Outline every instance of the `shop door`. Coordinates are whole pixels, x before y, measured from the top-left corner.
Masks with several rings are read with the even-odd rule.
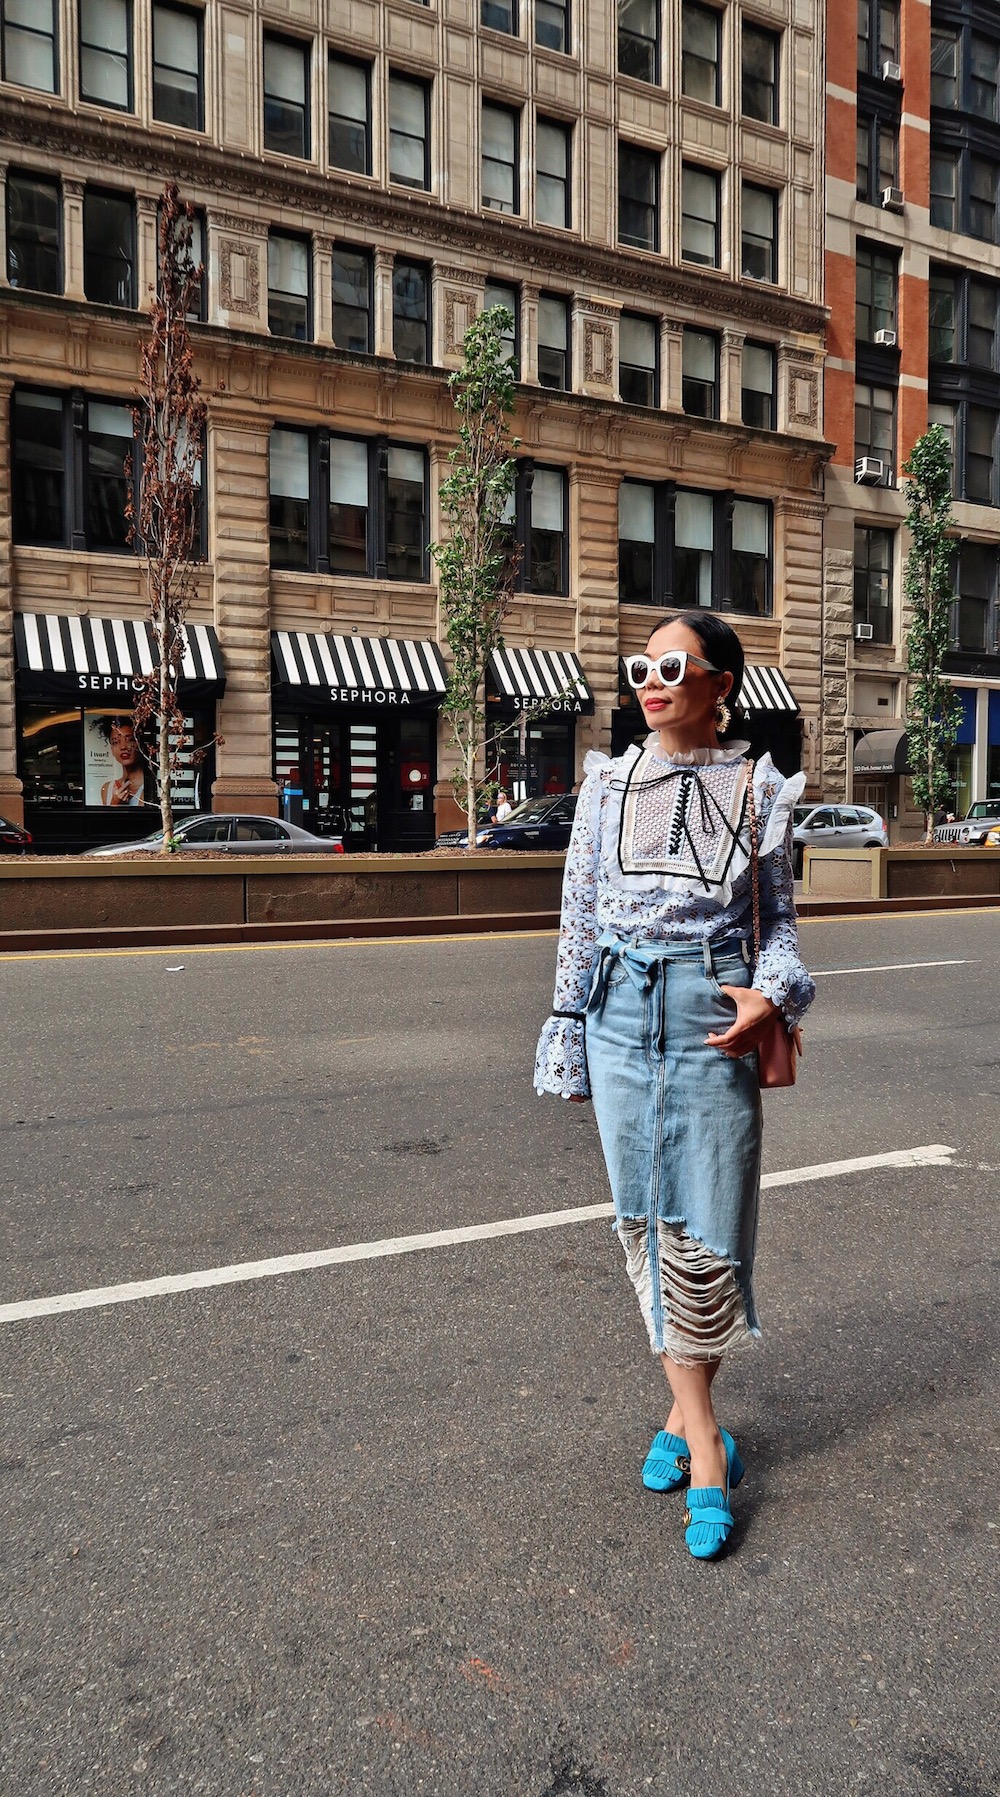
[[[382,822],[385,847],[394,850],[421,849],[432,845],[435,827],[433,804],[433,772],[436,719],[411,716],[400,718],[398,739],[391,751],[385,790],[385,805]]]
[[[531,723],[527,735],[528,783],[528,797],[549,796],[572,791],[574,776],[574,746],[575,724],[563,724]]]
[[[377,789],[377,727],[372,723],[352,723],[340,726],[345,754],[346,786],[344,793],[346,816],[345,848],[356,851],[379,849]]]

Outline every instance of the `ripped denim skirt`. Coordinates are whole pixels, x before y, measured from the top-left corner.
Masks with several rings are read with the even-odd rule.
[[[602,936],[586,1011],[586,1053],[593,1104],[615,1204],[616,1226],[653,1350],[685,1365],[718,1358],[747,1336],[759,1334],[752,1280],[760,1182],[761,1105],[755,1052],[734,1060],[704,1042],[707,1034],[724,1031],[735,1019],[735,1005],[721,987],[752,984],[742,941],[664,944]]]

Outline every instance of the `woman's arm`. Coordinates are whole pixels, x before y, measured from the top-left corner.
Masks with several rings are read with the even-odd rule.
[[[568,1098],[590,1097],[585,1055],[583,1013],[587,1001],[596,953],[596,890],[603,788],[600,768],[588,772],[581,789],[565,865],[553,1011],[542,1030],[537,1047],[535,1067],[535,1089]]]
[[[814,999],[815,985],[800,957],[795,908],[791,813],[805,783],[802,775],[783,781],[772,767],[764,772],[757,799],[762,835],[759,866],[761,948],[752,986],[782,1010],[790,1026],[798,1025]]]

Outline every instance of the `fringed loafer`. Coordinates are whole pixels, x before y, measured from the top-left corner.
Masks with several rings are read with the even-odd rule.
[[[724,1428],[721,1432],[727,1455],[727,1476],[725,1492],[719,1487],[693,1488],[688,1491],[688,1506],[685,1512],[685,1538],[690,1554],[699,1561],[715,1559],[726,1546],[734,1525],[734,1519],[730,1505],[730,1493],[742,1480],[745,1470],[732,1436]]]
[[[659,1493],[666,1493],[677,1489],[687,1482],[690,1470],[690,1463],[686,1440],[662,1429],[654,1437],[642,1469],[642,1482],[647,1489]]]

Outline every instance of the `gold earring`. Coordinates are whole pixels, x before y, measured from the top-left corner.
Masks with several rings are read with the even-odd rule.
[[[732,719],[730,709],[721,695],[717,701],[716,712],[716,727],[718,735],[724,735],[728,732]]]

